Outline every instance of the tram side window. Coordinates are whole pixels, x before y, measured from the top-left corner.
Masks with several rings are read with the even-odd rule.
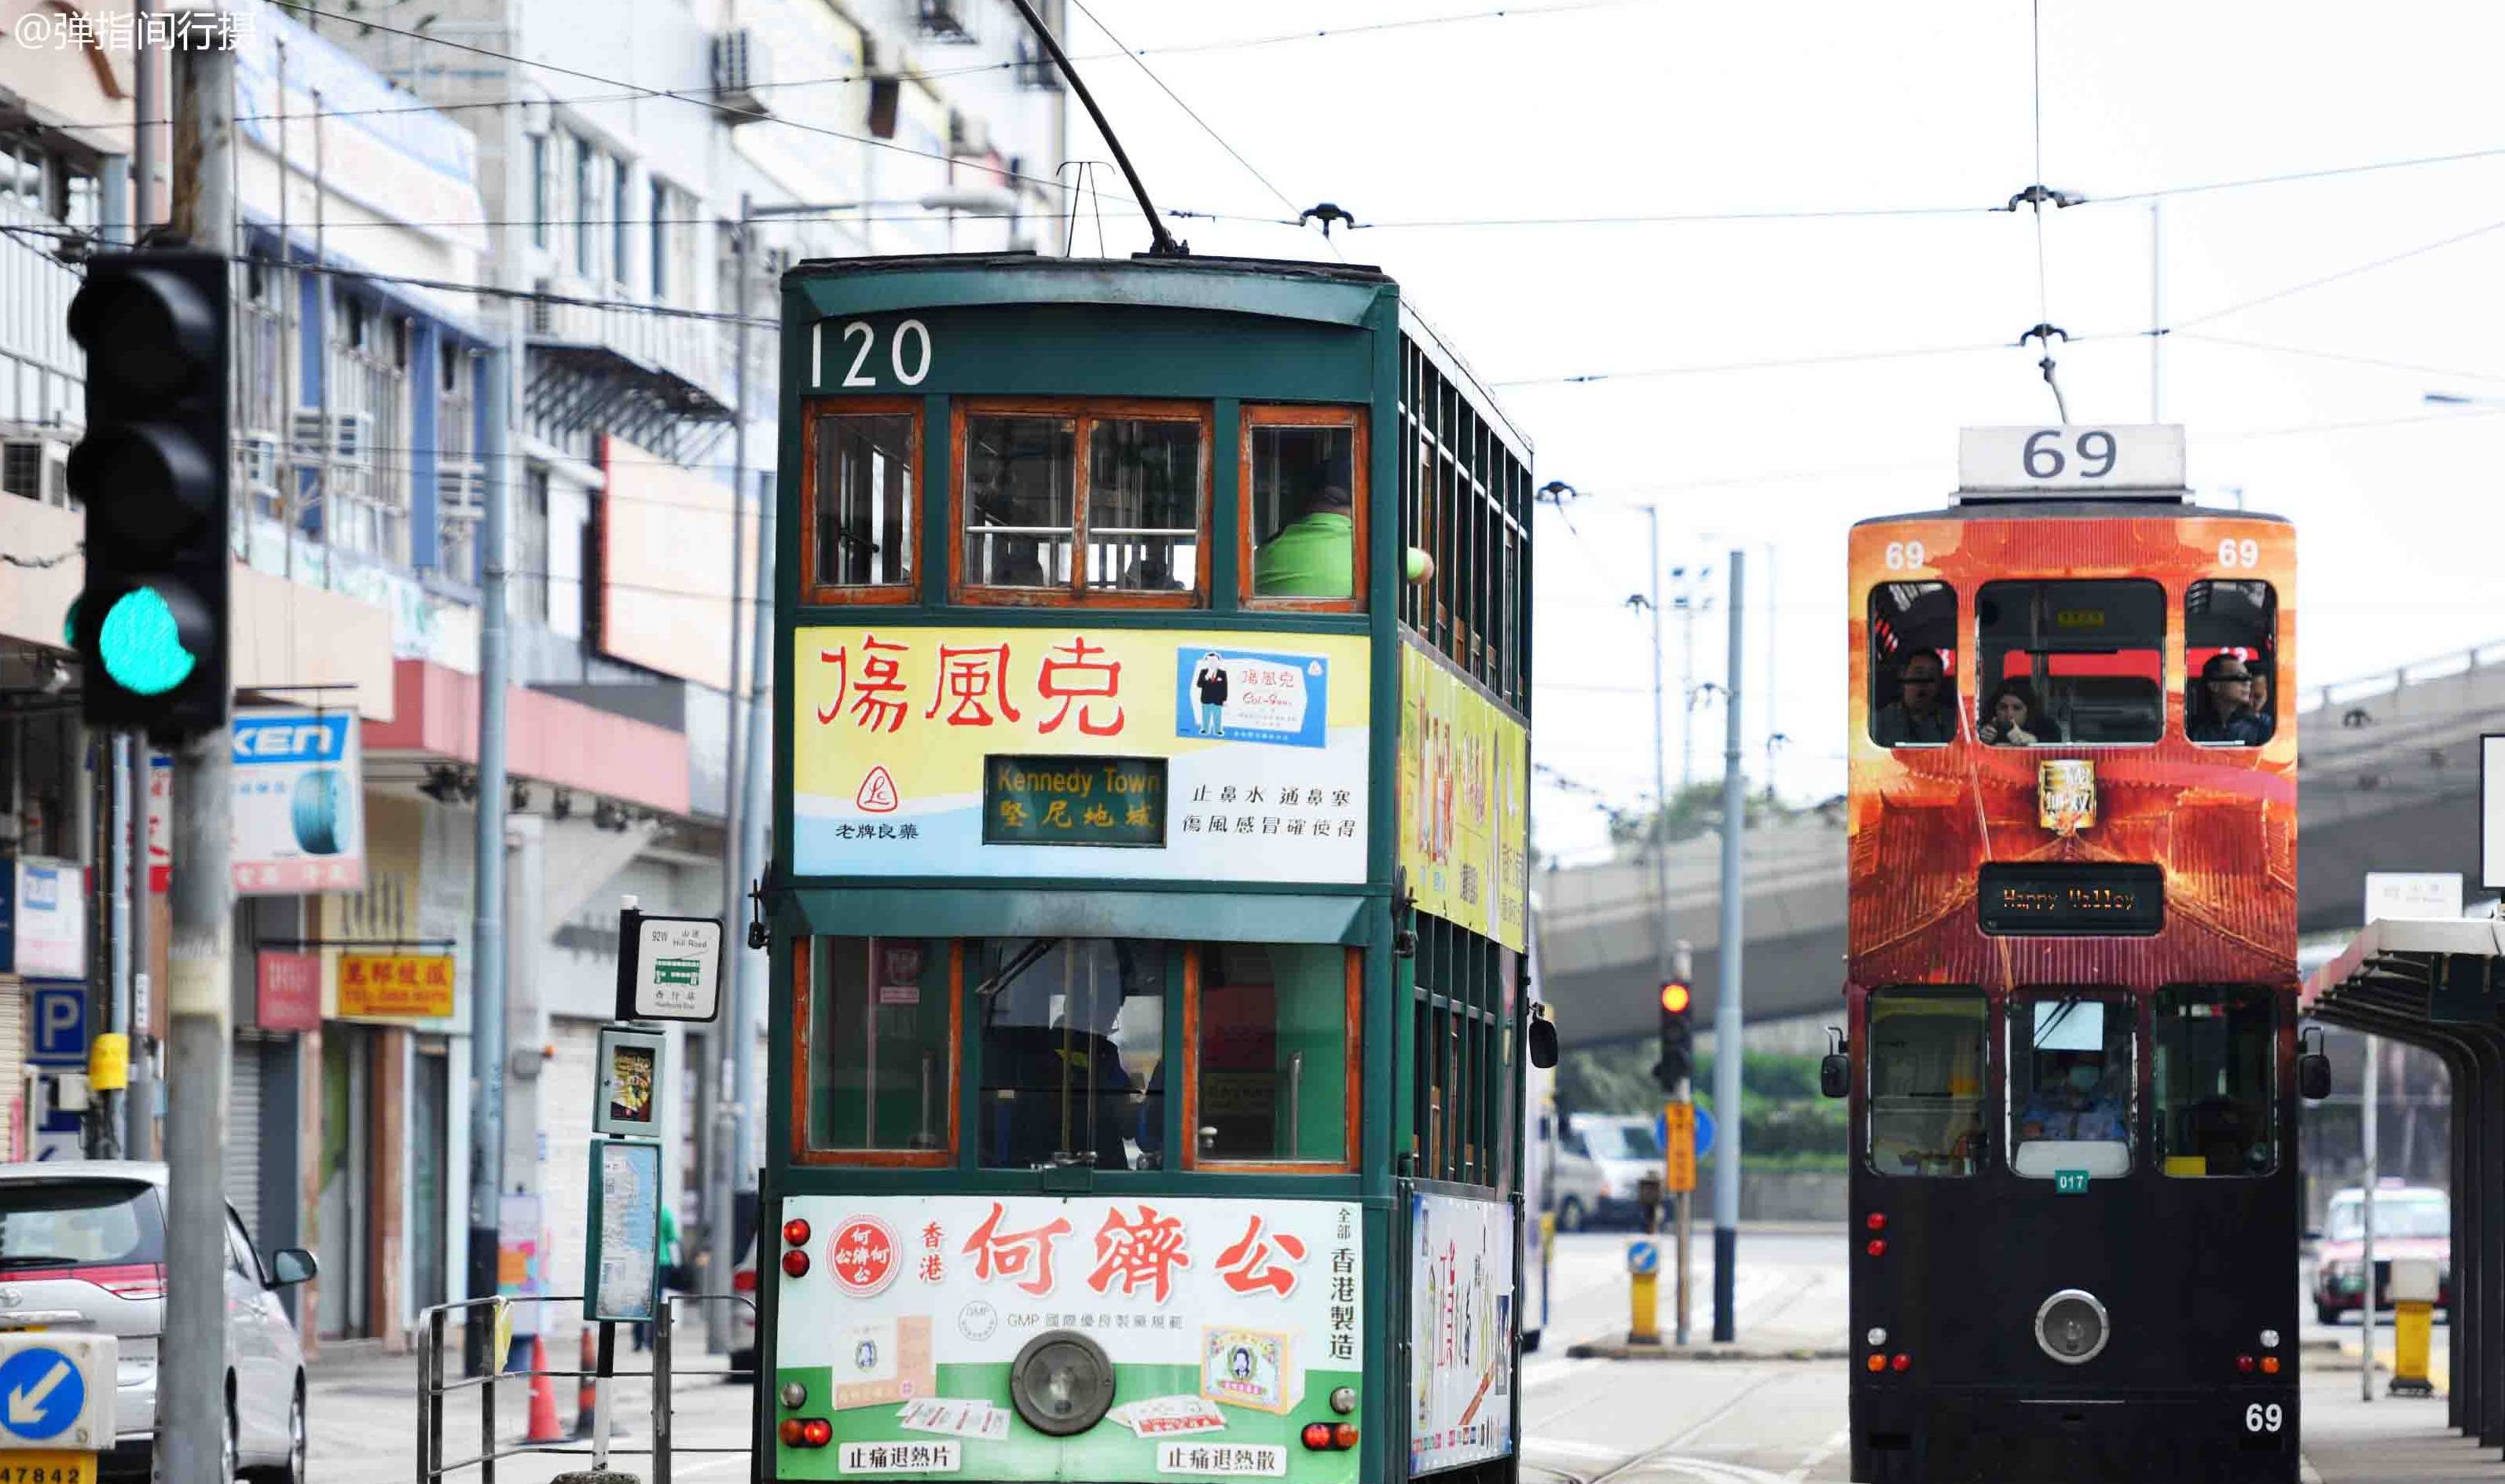
[[[1893,990],[1875,993],[1869,1000],[1866,1030],[1869,1087],[1867,1160],[1874,1174],[1962,1178],[1976,1174],[1983,1156],[1988,1003],[1980,993]]]
[[[2011,1169],[2022,1177],[2049,1179],[2075,1170],[2099,1179],[2127,1175],[2131,1166],[2134,1023],[2131,1004],[2071,994],[2038,996],[2013,1006],[2010,1016],[2009,1090]]]
[[[1189,604],[1202,589],[1206,496],[1205,419],[1195,408],[1163,408],[1124,416],[1081,406],[1069,411],[966,412],[962,421],[960,582],[967,587],[1062,596],[1075,602],[1095,594],[1171,594],[1171,603]]]
[[[2185,725],[2190,741],[2209,745],[2258,747],[2269,740],[2275,731],[2276,595],[2271,583],[2257,580],[2202,580],[2188,585],[2185,602],[2186,682]]]
[[[948,940],[852,936],[813,938],[808,947],[807,1148],[825,1152],[928,1154],[929,1159],[897,1161],[941,1163],[954,1143],[954,956]]]
[[[851,590],[910,587],[914,552],[918,418],[909,411],[849,411],[817,414],[810,425],[815,456],[809,472],[806,586],[818,601],[823,589]]]
[[[1352,951],[1335,944],[1209,943],[1198,950],[1194,1103],[1183,1125],[1195,1131],[1194,1164],[1287,1163],[1345,1167],[1349,1160],[1348,1112],[1357,1105],[1355,1045],[1348,1021],[1356,959]]]
[[[1958,725],[1955,689],[1958,647],[1957,593],[1943,582],[1889,583],[1873,589],[1868,603],[1870,735],[1879,745],[1892,748],[1947,745],[1958,737]]]
[[[1164,1030],[1166,1006],[1180,988],[1181,957],[1161,940],[1041,937],[970,940],[967,946],[967,972],[979,1032],[978,1149],[984,1167],[1023,1169],[1073,1163],[1108,1170],[1153,1167],[1163,1147]]]
[[[2260,988],[2175,986],[2161,990],[2156,999],[2153,1047],[2158,1152],[2165,1175],[2183,1177],[2269,1175],[2276,1167],[2275,1071],[2277,1041],[2273,994]]]
[[[2161,584],[2145,579],[2003,582],[1984,584],[1975,601],[1985,704],[1979,720],[1998,745],[2038,746],[2156,742],[2164,729],[2163,654],[2167,605]],[[2014,736],[2003,711],[2019,714]]]
[[[1252,600],[1356,600],[1330,606],[1363,608],[1362,479],[1359,467],[1357,413],[1335,409],[1275,408],[1247,410],[1243,479],[1245,518],[1251,553]]]

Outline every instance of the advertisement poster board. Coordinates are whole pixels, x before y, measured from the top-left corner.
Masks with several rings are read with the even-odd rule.
[[[1516,1250],[1510,1203],[1421,1193],[1411,1194],[1413,1241],[1410,1311],[1412,1360],[1409,1380],[1410,1471],[1415,1474],[1503,1456],[1512,1452],[1512,1368],[1510,1340]]]
[[[1521,951],[1528,933],[1528,751],[1526,730],[1467,682],[1429,654],[1404,640],[1401,650],[1399,859],[1420,908]]]
[[[967,875],[1359,883],[1365,867],[1368,670],[1364,637],[1068,628],[945,628],[858,624],[794,630],[794,867],[800,876]]]
[[[232,719],[231,878],[238,895],[291,895],[360,890],[365,884],[363,800],[359,722],[354,714],[238,707]]]
[[[1304,1449],[1297,1432],[1335,1388],[1361,1385],[1362,1242],[1359,1207],[1345,1201],[988,1196],[897,1197],[793,1196],[783,1213],[808,1221],[808,1273],[777,1284],[780,1382],[797,1381],[829,1401],[834,1446],[780,1450],[777,1478],[945,1471],[974,1478],[1124,1481],[1236,1474],[1346,1484],[1358,1478],[1358,1452]],[[1039,1335],[1073,1331],[1100,1349],[1114,1369],[1113,1406],[1101,1424],[1056,1443],[1017,1416],[1009,1390],[1012,1361]]]
[[[651,1323],[659,1305],[659,1208],[661,1189],[660,1146],[654,1141],[601,1138],[589,1146],[588,1241],[585,1250],[583,1316],[587,1321]]]
[[[83,979],[87,972],[88,938],[84,867],[73,862],[22,857],[0,863],[0,969],[24,977]]]

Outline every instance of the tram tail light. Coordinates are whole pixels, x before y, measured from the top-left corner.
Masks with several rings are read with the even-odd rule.
[[[1316,1422],[1305,1426],[1301,1432],[1301,1440],[1306,1449],[1319,1451],[1331,1449],[1333,1445],[1333,1429],[1331,1423]]]
[[[2267,1374],[2276,1374],[2280,1371],[2281,1363],[2280,1359],[2276,1356],[2264,1356],[2260,1361],[2260,1369]]]
[[[787,1276],[795,1279],[806,1275],[810,1269],[810,1259],[806,1252],[796,1249],[784,1253],[780,1265]]]
[[[1888,1250],[1888,1243],[1886,1239],[1881,1237],[1874,1237],[1868,1241],[1865,1247],[1865,1251],[1868,1255],[1874,1258],[1884,1256]]]
[[[786,1221],[782,1227],[782,1238],[788,1246],[794,1247],[806,1246],[811,1234],[810,1224],[805,1219],[794,1218]]]
[[[787,1418],[780,1423],[778,1432],[780,1439],[785,1446],[792,1447],[803,1446],[805,1439],[805,1423],[799,1418]]]
[[[831,1424],[825,1419],[813,1418],[805,1420],[802,1424],[803,1443],[810,1447],[825,1447],[831,1441]]]
[[[1867,1357],[1865,1363],[1867,1370],[1875,1374],[1885,1370],[1888,1361],[1885,1355],[1874,1352]]]
[[[1332,1428],[1332,1444],[1336,1449],[1345,1450],[1353,1448],[1358,1440],[1360,1430],[1353,1423],[1339,1423]]]
[[[2249,1354],[2240,1354],[2236,1359],[2236,1365],[2238,1370],[2242,1373],[2251,1373],[2255,1368],[2255,1359]]]
[[[1911,1360],[1910,1354],[1898,1353],[1892,1359],[1890,1362],[1891,1369],[1899,1374],[1910,1370]]]
[[[1875,1233],[1886,1230],[1888,1218],[1884,1213],[1873,1211],[1866,1216],[1865,1222],[1867,1229]]]

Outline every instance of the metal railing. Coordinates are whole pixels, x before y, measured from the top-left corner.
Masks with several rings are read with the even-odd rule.
[[[610,1454],[637,1454],[651,1459],[653,1484],[671,1484],[674,1458],[683,1455],[751,1455],[752,1446],[680,1446],[673,1441],[673,1338],[675,1306],[681,1303],[737,1303],[756,1313],[755,1299],[743,1294],[666,1294],[652,1326],[651,1368],[621,1371],[614,1367],[616,1323],[597,1324],[598,1358],[591,1368],[508,1369],[481,1376],[446,1377],[444,1344],[451,1316],[478,1314],[462,1322],[494,1324],[497,1312],[509,1303],[580,1304],[581,1295],[552,1295],[523,1299],[482,1298],[437,1305],[423,1312],[418,1361],[416,1484],[430,1484],[475,1468],[479,1484],[495,1484],[499,1461],[530,1456],[582,1455],[603,1463]],[[635,1446],[599,1436],[568,1436],[558,1441],[500,1440],[498,1429],[498,1387],[503,1382],[562,1378],[597,1384],[635,1376],[652,1380],[649,1445]],[[478,1451],[465,1458],[446,1459],[445,1401],[456,1395],[475,1391],[479,1398]],[[701,1374],[725,1380],[758,1379],[754,1369],[706,1370]],[[604,1392],[600,1405],[605,1413],[609,1402]]]

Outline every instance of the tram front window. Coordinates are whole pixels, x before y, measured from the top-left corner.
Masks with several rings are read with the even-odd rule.
[[[964,573],[967,582],[980,586],[1048,588],[1068,585],[1076,532],[1076,420],[1068,417],[983,415],[966,419]]]
[[[1196,1109],[1196,1163],[1347,1163],[1354,1061],[1348,1019],[1354,962],[1350,950],[1333,944],[1210,943],[1200,949]]]
[[[1199,428],[1196,423],[1103,418],[1093,423],[1090,438],[1089,494],[1086,504],[1086,583],[1090,588],[1134,591],[1182,591],[1193,587],[1198,570],[1200,462]]]
[[[2189,584],[2185,597],[2186,731],[2190,741],[2208,745],[2257,747],[2269,741],[2275,729],[2272,683],[2276,668],[2276,594],[2270,583],[2259,581],[2202,580]]]
[[[1868,617],[1870,735],[1879,745],[1890,748],[1943,746],[1957,739],[1958,725],[1956,699],[1958,601],[1954,589],[1939,581],[1884,583],[1870,592]]]
[[[2024,711],[2025,746],[2155,742],[2162,734],[2165,711],[2162,681],[2166,616],[2165,589],[2154,581],[2127,580],[1992,582],[1979,590],[1976,606],[1985,709],[1978,721],[1998,729],[2002,700],[2014,697]]]
[[[2165,1175],[2181,1177],[2260,1176],[2275,1170],[2274,1107],[2276,1034],[2274,996],[2263,989],[2179,986],[2163,989],[2156,998],[2153,1050],[2159,1153]]]
[[[1252,567],[1254,595],[1261,597],[1349,598],[1355,591],[1357,565],[1355,507],[1355,426],[1255,425],[1250,429],[1248,513],[1255,545]]]
[[[809,543],[811,585],[847,588],[910,584],[915,530],[914,446],[919,419],[907,412],[844,413],[819,415],[812,424],[817,465],[812,473]]]
[[[1162,1141],[1162,1047],[1166,1005],[1180,998],[1180,956],[1161,940],[1049,938],[970,939],[965,968],[979,1034],[980,1090],[977,1136],[985,1167],[1021,1169],[1074,1163],[1115,1171],[1149,1162]]]
[[[2008,1097],[2011,1125],[2011,1169],[2020,1176],[2050,1179],[2071,1171],[2106,1179],[2130,1172],[2133,1017],[2128,1003],[2064,995],[2040,997],[2013,1007],[2009,1019],[2011,1046]]]
[[[955,1086],[952,1043],[953,956],[947,939],[855,937],[815,937],[808,944],[808,1147],[819,1151],[942,1153],[948,1147]]]
[[[1976,1173],[1983,1155],[1983,1119],[1988,1004],[1981,994],[1902,989],[1874,992],[1868,1003],[1868,1162],[1874,1173],[1895,1176],[1966,1177]]]

